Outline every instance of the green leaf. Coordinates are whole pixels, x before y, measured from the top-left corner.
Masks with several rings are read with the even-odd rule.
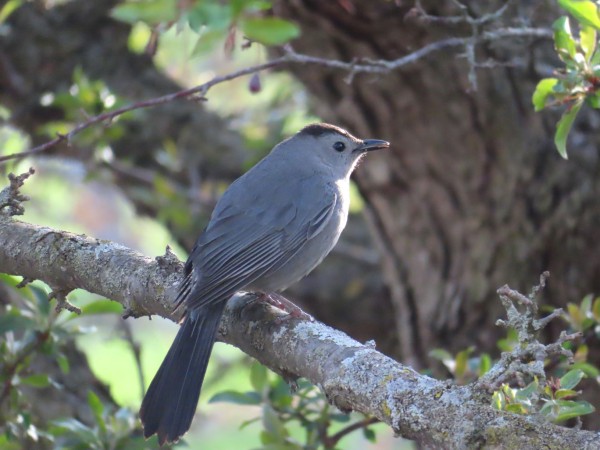
[[[584,317],[579,306],[573,303],[568,303],[567,308],[568,316],[572,325],[579,329],[580,329],[584,319]]]
[[[577,396],[577,392],[573,390],[569,389],[559,389],[555,392],[554,397],[557,399],[562,399],[570,397],[570,398],[575,397]]]
[[[251,367],[250,372],[250,379],[252,387],[259,393],[264,390],[268,383],[268,375],[267,368],[258,362],[254,362]]]
[[[87,304],[81,308],[83,314],[89,315],[102,314],[123,314],[123,307],[120,303],[106,299],[100,299]],[[75,315],[75,317],[79,317],[79,315]]]
[[[578,20],[582,24],[591,26],[600,31],[600,18],[598,12],[598,8],[593,1],[585,0],[558,0],[559,7],[560,6]]]
[[[201,32],[204,26],[211,30],[226,31],[232,23],[232,12],[229,8],[219,2],[205,2],[197,2],[187,13],[187,17],[188,23],[191,29],[197,32]]]
[[[579,384],[579,383],[584,376],[584,371],[577,369],[573,369],[568,372],[560,378],[560,389],[572,389]]]
[[[349,414],[337,413],[333,413],[328,416],[328,418],[332,421],[343,423],[346,423],[350,421],[350,416]]]
[[[218,44],[225,41],[227,34],[227,29],[212,29],[202,32],[195,44],[190,56],[194,57],[198,56],[203,55],[214,50]]]
[[[49,378],[47,374],[33,374],[35,375],[28,376],[20,379],[20,383],[23,384],[38,388],[43,388],[49,386],[50,382]]]
[[[282,442],[290,435],[279,417],[276,412],[268,403],[263,406],[263,412],[262,419],[263,425],[268,434],[275,438],[277,441]]]
[[[69,419],[60,419],[52,422],[53,427],[59,429],[53,431],[51,427],[52,434],[63,435],[65,431],[77,436],[83,443],[88,444],[85,448],[97,448],[90,445],[98,442],[98,437],[94,431],[76,419],[71,418]]]
[[[98,396],[92,391],[88,391],[87,398],[88,404],[90,408],[96,417],[101,416],[102,416],[104,409],[104,407]]]
[[[68,374],[70,370],[70,366],[68,358],[67,358],[64,354],[60,353],[56,355],[56,361],[60,369],[63,374]]]
[[[558,82],[558,79],[554,78],[546,78],[539,81],[532,96],[532,102],[534,106],[536,112],[542,110],[546,105],[548,97],[554,94],[554,88]]]
[[[9,0],[4,6],[0,7],[0,24],[1,24],[7,19],[9,15],[23,4],[23,0]]]
[[[518,403],[514,403],[512,404],[508,404],[505,409],[506,411],[519,414],[526,414],[527,410],[524,405]]]
[[[580,400],[582,401],[558,400],[557,402],[558,408],[558,413],[555,419],[558,422],[566,420],[584,415],[589,414],[595,411],[595,409],[591,404],[586,401]]]
[[[566,145],[567,138],[573,123],[582,105],[582,101],[578,100],[570,109],[563,114],[557,125],[554,141],[559,153],[564,159],[568,159]]]
[[[583,25],[580,30],[580,46],[584,53],[586,61],[590,62],[596,48],[597,42],[597,34],[596,30],[592,27]]]
[[[374,443],[376,442],[376,435],[373,429],[369,428],[363,428],[363,435],[369,442]]]
[[[437,348],[437,349],[430,350],[428,354],[429,356],[442,362],[451,361],[453,361],[453,356],[447,351],[443,349]]]
[[[499,410],[503,410],[506,406],[505,397],[500,391],[495,391],[492,396],[492,405],[495,409]]]
[[[479,376],[481,376],[488,372],[491,368],[492,362],[490,355],[486,353],[485,353],[480,356],[478,375]]]
[[[31,291],[35,298],[38,310],[44,317],[48,316],[50,312],[50,302],[48,298],[48,293],[43,289],[36,286],[30,286]]]
[[[242,29],[245,36],[251,40],[267,45],[280,45],[286,43],[300,35],[300,30],[298,26],[288,21],[275,17],[265,17],[263,18],[257,18],[245,19],[242,23]]]
[[[579,369],[583,371],[587,377],[593,378],[597,378],[600,374],[600,370],[598,368],[591,364],[586,362],[577,362],[571,367],[574,368]]]
[[[553,23],[554,37],[554,42],[555,48],[559,56],[563,61],[568,62],[572,60],[576,53],[576,43],[572,35],[568,17],[562,16]]]
[[[143,1],[125,3],[118,5],[112,9],[111,14],[115,19],[130,23],[135,23],[139,21],[145,22],[149,24],[155,24],[167,22],[171,22],[177,19],[178,12],[177,7],[176,0],[147,0]]]
[[[592,306],[592,315],[594,319],[598,322],[600,322],[600,297],[599,297],[595,299]]]
[[[468,359],[474,348],[469,348],[459,352],[456,356],[455,361],[456,364],[454,374],[455,378],[459,379],[464,377],[467,371],[468,363]]]
[[[533,394],[538,391],[539,385],[537,378],[527,386],[525,388],[518,390],[515,396],[516,399],[521,401],[526,400],[530,400]]]
[[[30,329],[34,329],[36,325],[34,321],[30,318],[15,314],[11,314],[0,315],[0,335],[6,333],[10,331],[20,331]]]
[[[580,307],[581,311],[587,316],[591,311],[592,300],[593,298],[592,294],[589,294],[585,296],[581,302]]]
[[[272,7],[272,3],[270,1],[260,0],[230,0],[230,6],[232,15],[236,20],[243,12],[258,12],[264,10],[270,9]]]
[[[209,403],[221,402],[225,402],[243,405],[257,405],[261,403],[261,396],[256,392],[245,392],[245,393],[229,390],[230,391],[225,391],[215,394],[209,401]]]

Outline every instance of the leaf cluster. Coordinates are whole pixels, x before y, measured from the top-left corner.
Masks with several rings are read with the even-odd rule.
[[[260,433],[261,449],[272,450],[307,450],[320,448],[329,449],[342,448],[337,445],[341,439],[356,430],[361,430],[365,438],[372,442],[376,439],[375,432],[369,426],[377,421],[367,418],[363,418],[351,423],[353,415],[342,413],[330,404],[319,389],[304,380],[300,380],[297,385],[293,383],[293,392],[283,378],[275,375],[262,365],[256,362],[251,367],[250,378],[253,390],[245,392],[229,390],[218,393],[211,398],[209,402],[227,402],[239,405],[252,405],[260,407],[260,415],[243,423],[241,429],[253,423],[259,423],[261,427]],[[302,432],[303,439],[295,437],[299,428]]]
[[[563,105],[567,106],[557,125],[554,140],[557,150],[563,158],[567,159],[567,139],[573,124],[584,103],[595,109],[600,109],[600,52],[598,48],[598,31],[600,31],[600,18],[598,5],[590,0],[558,0],[559,5],[575,19],[578,25],[579,31],[578,35],[573,34],[569,17],[565,16],[559,18],[553,23],[555,49],[558,56],[564,64],[563,68],[555,71],[556,76],[542,79],[538,84],[532,96],[532,101],[536,112],[552,106]]]

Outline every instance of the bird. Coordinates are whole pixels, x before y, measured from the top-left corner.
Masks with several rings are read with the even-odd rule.
[[[174,341],[145,394],[139,411],[146,439],[156,433],[160,444],[176,442],[189,430],[196,410],[204,377],[223,311],[228,300],[239,290],[250,291],[266,294],[280,292],[310,273],[334,247],[347,221],[350,198],[350,176],[359,161],[368,152],[389,147],[388,141],[376,139],[358,139],[341,127],[325,123],[314,123],[303,128],[294,135],[276,145],[269,154],[227,188],[215,206],[208,224],[197,240],[184,266],[184,275],[174,302],[174,309],[184,307],[183,320]]]

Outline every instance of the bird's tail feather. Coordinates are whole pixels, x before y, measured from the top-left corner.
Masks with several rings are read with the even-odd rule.
[[[140,415],[144,428],[144,436],[148,437],[156,433],[161,444],[178,440],[190,427],[197,405],[208,362],[215,339],[221,316],[226,302],[219,302],[202,308],[197,316],[186,318],[177,335],[169,351],[149,387],[141,406]]]

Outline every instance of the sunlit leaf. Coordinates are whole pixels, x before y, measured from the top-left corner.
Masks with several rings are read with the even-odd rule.
[[[0,24],[4,22],[12,12],[22,5],[23,1],[24,0],[8,0],[4,6],[0,8]]]
[[[85,305],[81,308],[83,314],[91,315],[98,314],[121,314],[123,311],[123,305],[117,302],[106,299],[100,299],[92,302]]]
[[[554,397],[557,399],[561,399],[573,397],[577,396],[577,392],[571,389],[560,389],[555,392]]]
[[[580,45],[584,53],[586,61],[591,61],[592,56],[596,48],[597,42],[597,32],[593,27],[585,25],[581,27],[580,34]]]
[[[592,314],[595,320],[599,322],[600,322],[600,297],[599,297],[594,300],[592,308]]]
[[[227,29],[210,29],[212,30],[207,30],[201,33],[196,42],[192,51],[191,56],[196,56],[203,55],[214,50],[216,46],[221,44],[225,39],[227,35]]]
[[[488,372],[491,368],[492,361],[490,355],[486,353],[485,353],[480,356],[478,375],[481,376]]]
[[[520,414],[526,414],[527,410],[525,406],[521,404],[517,403],[513,403],[506,406],[505,410],[509,412]]]
[[[554,41],[555,48],[559,56],[563,61],[567,62],[574,58],[576,51],[576,43],[572,35],[568,17],[561,17],[553,23]]]
[[[300,30],[298,26],[286,20],[275,17],[265,17],[261,18],[255,18],[247,19],[242,22],[242,30],[246,37],[254,41],[267,45],[281,45],[299,36]]]
[[[532,96],[532,102],[536,111],[540,111],[546,106],[546,102],[548,97],[554,94],[554,86],[558,83],[558,79],[554,78],[546,78],[541,80],[537,85],[535,90]]]
[[[497,391],[493,393],[492,398],[492,405],[495,409],[500,410],[504,410],[506,404],[504,395],[501,392]]]
[[[600,18],[597,5],[593,1],[587,0],[558,0],[559,7],[560,6],[578,20],[582,24],[591,26],[600,31]]]

